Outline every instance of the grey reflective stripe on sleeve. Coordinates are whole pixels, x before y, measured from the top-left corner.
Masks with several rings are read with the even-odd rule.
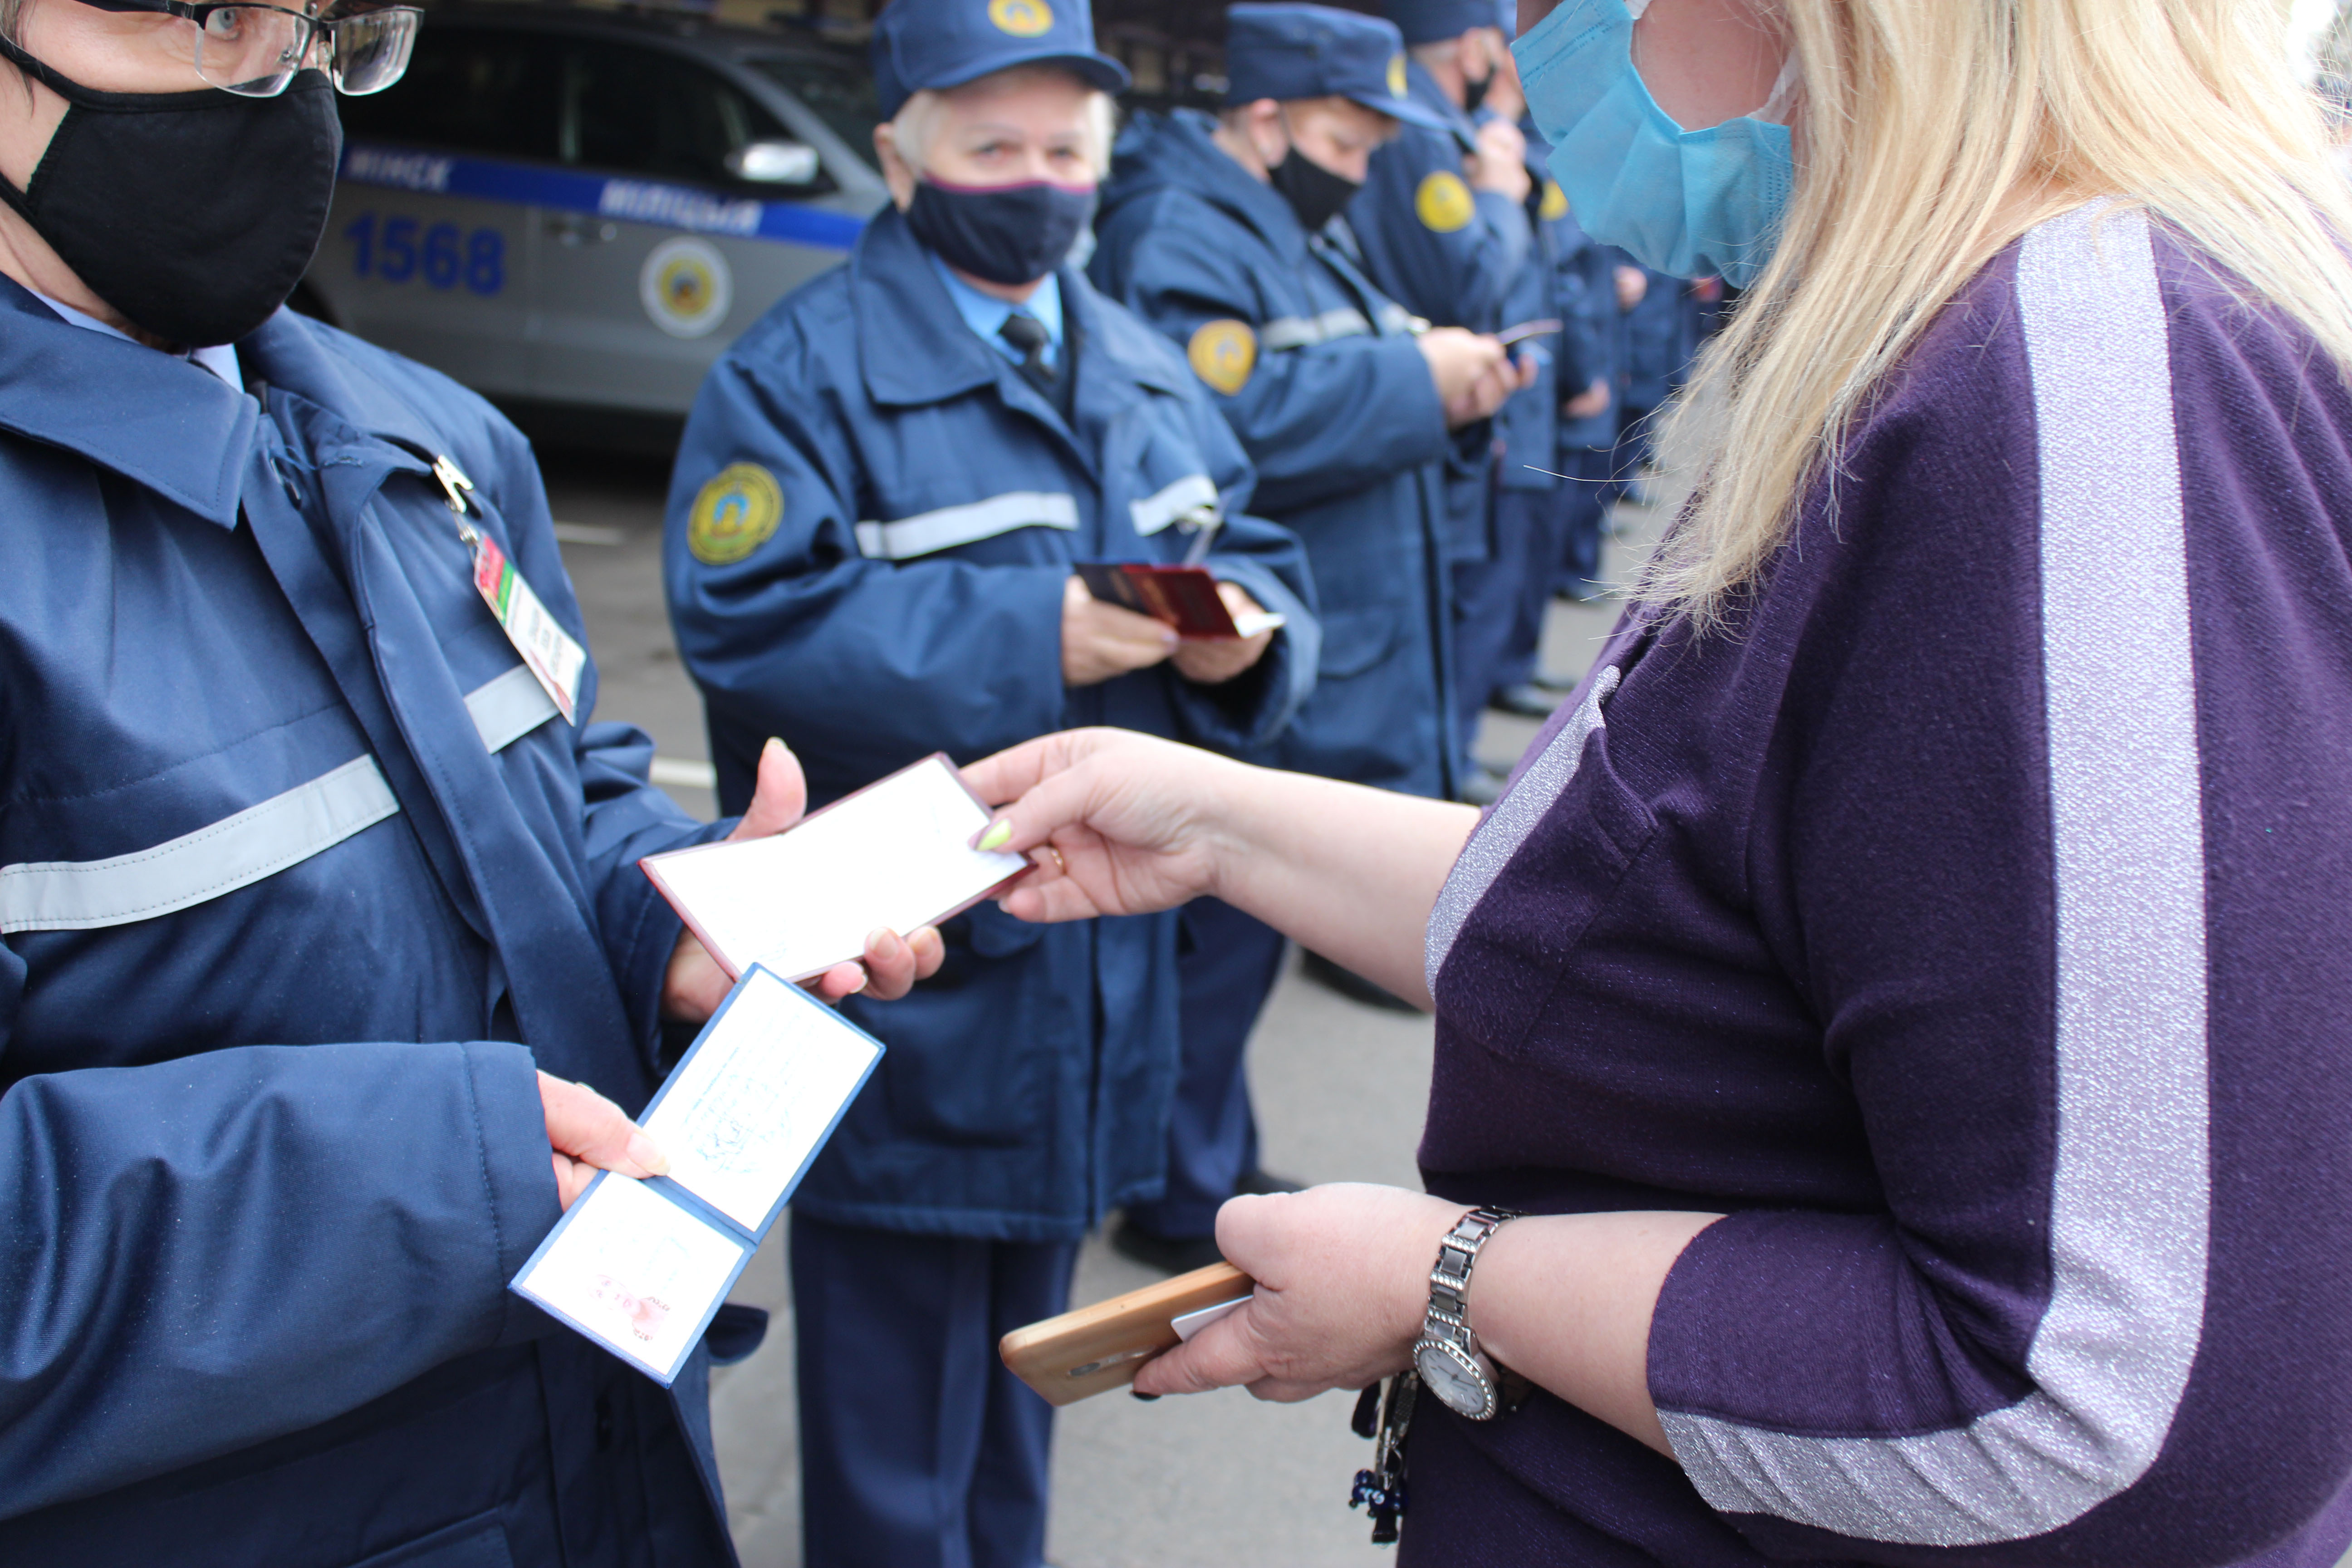
[[[2203,1323],[2210,1204],[2203,850],[2183,514],[2167,327],[2145,218],[2077,212],[2035,229],[2022,246],[2017,284],[2039,429],[2042,637],[2055,882],[2054,1148],[2050,1220],[2051,1294],[2025,1361],[2035,1391],[1961,1427],[1888,1439],[1795,1436],[1703,1415],[1661,1413],[1673,1449],[1703,1495],[1718,1510],[1770,1514],[1864,1540],[1939,1546],[1980,1545],[2032,1537],[2065,1525],[2132,1486],[2158,1457],[2184,1393]]]
[[[1069,493],[1008,492],[977,502],[936,510],[891,521],[861,521],[856,524],[855,533],[861,552],[869,559],[901,560],[918,557],[1033,525],[1074,531],[1080,526],[1076,501]]]
[[[1578,771],[1587,739],[1603,725],[1601,709],[1621,682],[1620,668],[1610,665],[1598,672],[1570,718],[1474,831],[1451,870],[1430,916],[1425,941],[1425,978],[1433,994],[1444,963],[1467,918],[1543,816],[1565,791]]]
[[[467,694],[464,701],[487,750],[495,753],[561,712],[528,666],[518,665]]]
[[[1310,318],[1285,317],[1267,321],[1258,332],[1260,345],[1265,352],[1278,352],[1318,344],[1343,337],[1371,334],[1373,329],[1370,321],[1359,310],[1349,306],[1330,310]]]
[[[1214,521],[1221,508],[1221,498],[1215,484],[1204,474],[1194,474],[1180,479],[1151,496],[1129,504],[1133,526],[1139,535],[1149,536],[1192,513],[1201,513],[1201,522]]]
[[[362,756],[310,782],[203,828],[147,849],[102,860],[16,864],[0,868],[0,931],[89,929],[134,922],[186,909],[267,878],[315,855],[400,810],[373,757]]]

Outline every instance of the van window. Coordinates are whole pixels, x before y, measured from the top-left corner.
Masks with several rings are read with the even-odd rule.
[[[385,141],[484,155],[548,160],[557,158],[559,128],[556,54],[547,35],[426,26],[420,31],[409,68],[400,81],[379,94],[336,98],[347,138]]]
[[[872,159],[873,130],[879,121],[878,100],[872,75],[860,62],[855,66],[807,57],[771,56],[751,58],[743,62],[782,86],[819,118],[858,156]]]

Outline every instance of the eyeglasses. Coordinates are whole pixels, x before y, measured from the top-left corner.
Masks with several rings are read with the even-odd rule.
[[[241,96],[266,98],[280,94],[324,37],[324,67],[335,89],[347,96],[369,95],[392,86],[405,71],[423,15],[418,7],[396,5],[327,18],[271,5],[191,3],[187,0],[82,0],[83,4],[109,12],[164,14],[194,24],[194,30],[173,28],[165,46],[184,56],[202,82]]]

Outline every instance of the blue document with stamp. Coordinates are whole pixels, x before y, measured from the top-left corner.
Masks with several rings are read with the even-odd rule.
[[[645,1181],[601,1173],[509,1283],[512,1289],[668,1386],[883,1052],[883,1046],[832,1009],[763,966],[750,968],[638,1121],[671,1163],[670,1174]]]

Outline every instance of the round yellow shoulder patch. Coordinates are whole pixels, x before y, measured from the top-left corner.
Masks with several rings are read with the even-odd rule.
[[[1234,395],[1246,384],[1254,370],[1258,347],[1255,332],[1246,322],[1234,319],[1221,319],[1205,322],[1194,331],[1188,344],[1187,358],[1195,374],[1208,385],[1225,395]]]
[[[990,0],[987,10],[990,20],[1002,31],[1019,37],[1036,37],[1048,31],[1053,25],[1053,14],[1046,0]]]
[[[1402,98],[1408,93],[1408,81],[1406,58],[1403,53],[1400,52],[1391,57],[1387,68],[1387,84],[1391,96]]]
[[[1415,214],[1427,228],[1441,234],[1460,231],[1471,221],[1475,209],[1473,199],[1464,180],[1456,174],[1443,170],[1429,174],[1418,185],[1415,196]]]
[[[694,500],[688,520],[688,547],[695,559],[708,565],[728,565],[742,561],[775,533],[783,513],[782,492],[773,475],[762,466],[739,462],[723,468],[704,484]]]
[[[1564,190],[1557,180],[1546,179],[1538,209],[1538,216],[1545,221],[1555,221],[1568,216],[1570,206]]]

